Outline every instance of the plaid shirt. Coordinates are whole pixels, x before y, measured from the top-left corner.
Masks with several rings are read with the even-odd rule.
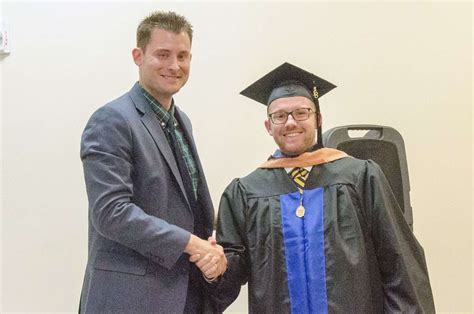
[[[193,192],[197,200],[197,191],[199,180],[199,173],[192,152],[186,139],[175,117],[175,107],[173,102],[169,111],[166,111],[156,99],[151,95],[140,85],[143,94],[148,101],[151,107],[165,132],[169,144],[171,144],[170,132],[174,132],[178,143],[179,149],[184,160],[190,177],[192,182]]]

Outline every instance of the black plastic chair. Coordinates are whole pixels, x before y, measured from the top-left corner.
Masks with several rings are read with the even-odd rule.
[[[345,152],[354,157],[361,159],[371,159],[379,165],[387,178],[389,183],[409,226],[413,229],[413,214],[410,202],[410,188],[406,155],[404,142],[400,133],[393,128],[387,126],[373,125],[349,125],[347,126],[341,126],[330,129],[323,133],[323,143],[325,147],[334,148]],[[363,136],[355,136],[351,133],[366,132]]]

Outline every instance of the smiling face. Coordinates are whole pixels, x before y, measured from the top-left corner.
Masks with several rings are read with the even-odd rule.
[[[284,124],[273,124],[269,118],[265,122],[265,126],[269,134],[273,137],[281,152],[288,156],[296,156],[301,154],[310,149],[315,144],[316,138],[316,130],[317,124],[316,120],[315,107],[314,103],[305,97],[299,96],[292,97],[279,98],[275,100],[269,105],[268,110],[269,114],[279,111],[291,112],[299,108],[311,108],[313,112],[307,120],[301,121],[297,121],[289,114],[288,119]]]
[[[187,81],[189,76],[191,56],[191,44],[189,36],[186,32],[177,33],[157,28],[151,32],[150,40],[144,49],[140,48],[133,49],[132,53],[135,64],[139,67],[139,80],[142,87],[146,90],[167,109],[169,109],[173,95],[178,92]]]

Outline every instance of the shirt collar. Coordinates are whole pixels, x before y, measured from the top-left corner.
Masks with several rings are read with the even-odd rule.
[[[149,93],[139,84],[140,89],[144,96],[147,100],[158,119],[162,125],[169,125],[167,124],[171,122],[175,124],[176,124],[176,119],[174,118],[175,110],[174,99],[172,99],[172,102],[169,111],[168,111]],[[169,120],[172,119],[171,121]]]

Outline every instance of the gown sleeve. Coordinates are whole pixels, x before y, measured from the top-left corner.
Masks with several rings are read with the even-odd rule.
[[[384,312],[423,313],[436,313],[423,249],[415,237],[405,220],[402,212],[385,176],[379,166],[375,162],[368,160],[366,166],[365,173],[361,174],[358,181],[358,193],[365,204],[363,204],[370,214],[370,225],[373,244],[377,259],[383,286],[384,296]]]
[[[241,286],[247,283],[250,271],[248,256],[246,249],[245,228],[245,222],[244,215],[247,203],[245,193],[240,183],[240,179],[234,179],[225,190],[221,198],[218,215],[217,232],[217,240],[219,244],[223,246],[228,262],[228,266],[226,272],[219,279],[217,283],[211,284],[210,293],[220,313],[222,312],[237,298],[240,292]]]

